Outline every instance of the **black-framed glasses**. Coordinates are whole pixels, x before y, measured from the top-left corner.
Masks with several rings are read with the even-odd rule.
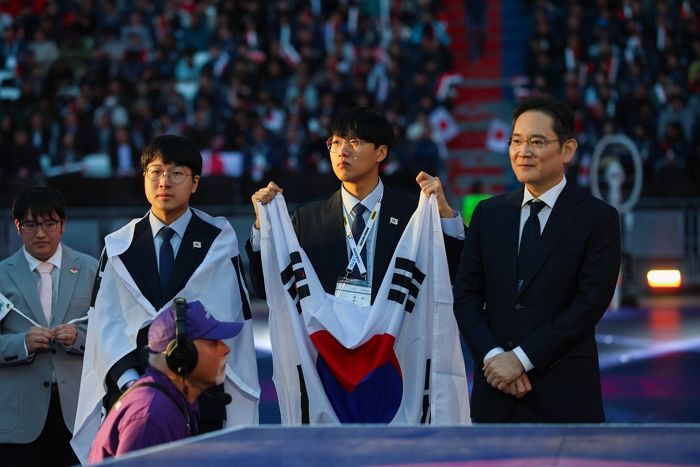
[[[20,222],[20,228],[23,232],[30,233],[34,233],[40,226],[44,232],[52,232],[56,230],[58,226],[62,221],[52,220],[48,220],[42,222],[28,221],[24,221]]]
[[[352,152],[357,152],[363,144],[369,143],[369,141],[364,140],[357,138],[344,139],[339,137],[331,137],[326,140],[326,145],[328,149],[331,153],[335,153],[340,151],[344,145],[349,147]]]
[[[180,184],[184,182],[186,178],[192,176],[192,173],[188,173],[181,169],[174,169],[170,171],[163,170],[162,168],[156,167],[154,168],[149,168],[144,171],[144,176],[153,181],[160,181],[164,176],[168,176],[172,182],[176,184]]]
[[[528,139],[516,137],[507,139],[508,146],[515,149],[521,148],[525,143],[534,150],[541,150],[549,144],[554,142],[558,142],[564,140],[561,138],[547,140],[540,138],[535,137]]]

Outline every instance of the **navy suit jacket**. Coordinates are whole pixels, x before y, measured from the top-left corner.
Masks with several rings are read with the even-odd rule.
[[[311,202],[299,208],[292,217],[292,222],[301,247],[304,249],[325,291],[333,295],[338,277],[345,276],[348,262],[347,246],[343,224],[343,209],[340,189],[327,198]],[[395,249],[406,226],[417,206],[418,198],[385,186],[379,217],[376,224],[377,232],[374,254],[372,281],[372,302],[376,296]],[[264,283],[260,252],[253,252],[250,240],[246,244],[246,250],[249,257],[250,275],[254,290],[261,297],[265,298]],[[450,272],[456,272],[462,248],[463,241],[452,237],[444,236]]]
[[[493,422],[505,420],[517,402],[523,404],[543,422],[604,422],[597,352],[594,329],[611,300],[619,271],[621,254],[619,215],[614,208],[569,183],[560,194],[542,233],[539,256],[518,292],[517,263],[520,217],[524,188],[480,202],[473,215],[454,287],[456,320],[476,363],[471,405],[472,417],[479,421]],[[490,387],[481,370],[484,356],[492,349],[499,346],[508,351],[520,345],[535,367],[528,374],[533,390],[521,400]]]

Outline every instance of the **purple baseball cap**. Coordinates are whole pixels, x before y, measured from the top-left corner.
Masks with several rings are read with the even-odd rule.
[[[210,314],[199,301],[187,302],[186,325],[186,336],[192,340],[198,339],[217,340],[229,339],[237,335],[243,327],[243,323],[219,321]],[[148,336],[148,350],[153,353],[160,353],[165,351],[169,342],[175,338],[176,329],[174,305],[173,304],[154,318],[150,326]]]

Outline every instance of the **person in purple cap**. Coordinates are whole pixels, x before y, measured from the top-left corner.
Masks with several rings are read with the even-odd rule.
[[[89,464],[100,462],[105,459],[148,447],[181,439],[198,434],[199,412],[197,397],[209,387],[223,383],[225,376],[225,367],[230,348],[223,340],[232,338],[240,332],[243,323],[217,321],[198,300],[188,304],[184,298],[176,298],[171,306],[158,315],[151,324],[148,334],[149,366],[142,377],[115,403],[102,424],[92,445],[88,460]]]

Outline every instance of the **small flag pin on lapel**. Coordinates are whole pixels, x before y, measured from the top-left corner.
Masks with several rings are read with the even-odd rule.
[[[398,225],[398,219],[393,217],[390,217],[390,224],[394,225]]]
[[[193,248],[201,248],[201,242],[197,241],[193,241]]]
[[[79,268],[75,265],[72,265],[69,270],[72,274],[75,274],[79,272]]]

